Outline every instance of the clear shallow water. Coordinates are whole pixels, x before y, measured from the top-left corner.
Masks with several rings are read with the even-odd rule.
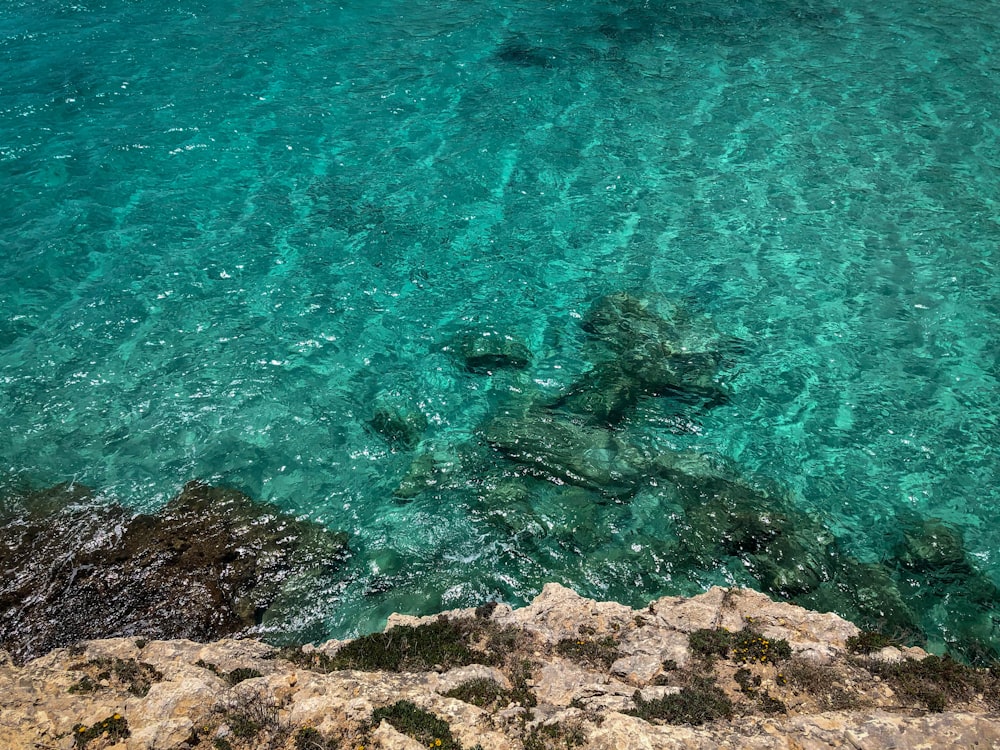
[[[727,405],[703,412],[647,400],[623,429],[636,443],[727,456],[744,472],[790,487],[798,508],[827,524],[859,560],[890,556],[901,513],[942,518],[963,533],[967,550],[984,573],[1000,583],[1000,496],[996,447],[1000,436],[1000,291],[995,271],[1000,240],[1000,75],[995,48],[1000,22],[989,1],[871,8],[867,3],[474,2],[435,3],[8,3],[0,13],[0,454],[4,484],[82,481],[137,509],[158,507],[194,476],[225,483],[352,533],[355,575],[336,604],[302,605],[327,635],[370,629],[391,610],[419,611],[532,596],[547,579],[631,603],[742,578],[729,567],[681,571],[670,564],[674,523],[652,487],[626,502],[596,502],[539,482],[526,504],[491,509],[492,477],[509,470],[475,449],[478,427],[510,388],[559,394],[588,366],[580,319],[597,297],[623,288],[662,293],[748,343]],[[388,392],[417,405],[430,421],[420,449],[447,460],[476,452],[441,485],[402,505],[391,498],[415,453],[391,446],[366,426],[377,396]],[[465,374],[443,346],[465,329],[507,331],[529,344],[535,359],[524,375]]]

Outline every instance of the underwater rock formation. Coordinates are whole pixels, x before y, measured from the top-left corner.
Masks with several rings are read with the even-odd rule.
[[[532,357],[529,348],[515,337],[492,330],[478,331],[460,334],[448,349],[453,350],[467,372],[486,374],[502,368],[523,369],[530,364]]]
[[[731,358],[741,347],[737,339],[722,336],[707,318],[693,317],[682,308],[656,296],[637,296],[623,291],[599,298],[584,317],[582,327],[589,336],[594,367],[569,387],[568,392],[553,403],[553,407],[586,416],[594,422],[614,426],[621,422],[635,407],[643,396],[670,396],[679,400],[714,406],[725,402],[728,393],[718,379]]]
[[[461,486],[469,469],[465,465],[471,460],[463,446],[455,446],[437,447],[431,446],[416,454],[410,464],[407,471],[393,492],[393,496],[399,501],[407,501],[426,491],[434,489],[439,491]]]
[[[487,423],[484,429],[485,440],[498,451],[522,465],[532,474],[558,482],[564,481],[616,497],[627,496],[634,493],[643,476],[644,459],[638,450],[608,430],[578,424],[567,418],[541,408],[531,408],[522,414],[510,413],[497,415]]]
[[[509,39],[500,46],[495,53],[495,59],[501,62],[519,67],[532,68],[551,68],[556,58],[555,54],[550,50],[531,45],[521,40],[515,39]]]
[[[962,534],[938,518],[923,518],[919,517],[900,517],[901,540],[896,547],[897,574],[902,589],[915,610],[922,612],[936,612],[950,638],[948,646],[974,663],[991,664],[1000,661],[1000,613],[1000,589],[975,564],[966,550]]]
[[[376,396],[372,416],[368,423],[370,427],[391,445],[398,445],[407,449],[412,449],[417,445],[428,425],[427,416],[399,393],[381,393]]]
[[[903,538],[897,546],[896,558],[902,566],[911,570],[924,572],[958,567],[963,569],[966,564],[966,554],[961,534],[938,519],[917,519],[913,522],[903,526],[902,534]]]
[[[242,631],[256,624],[283,589],[304,575],[335,575],[349,555],[346,537],[313,523],[294,519],[237,491],[191,482],[157,514],[134,516],[121,506],[97,502],[85,487],[64,485],[28,494],[9,503],[0,528],[0,569],[6,572],[0,585],[0,646],[22,660],[88,638],[129,635],[207,640]]]

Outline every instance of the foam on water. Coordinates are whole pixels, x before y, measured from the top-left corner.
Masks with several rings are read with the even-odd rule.
[[[967,549],[988,576],[1000,581],[998,446],[1000,293],[995,271],[1000,240],[1000,75],[995,62],[1000,19],[988,0],[964,0],[943,5],[792,2],[426,2],[76,3],[7,3],[0,17],[0,453],[6,485],[77,480],[139,509],[159,506],[192,477],[223,482],[351,533],[356,575],[339,603],[302,605],[329,635],[368,629],[391,610],[425,611],[500,598],[523,600],[548,579],[635,604],[660,594],[742,579],[731,570],[676,570],[670,560],[673,521],[650,488],[626,503],[597,503],[541,486],[516,521],[483,507],[482,475],[463,451],[503,393],[529,387],[559,394],[588,366],[580,319],[596,297],[622,288],[662,293],[748,343],[727,405],[705,412],[649,400],[626,426],[636,442],[731,457],[745,472],[782,483],[864,561],[888,556],[900,513],[941,518],[963,532]],[[455,470],[441,485],[402,505],[390,496],[414,458],[368,429],[373,401],[386,392],[417,405],[430,422],[421,447]],[[524,377],[466,374],[443,346],[464,329],[509,331],[529,344],[535,359]]]

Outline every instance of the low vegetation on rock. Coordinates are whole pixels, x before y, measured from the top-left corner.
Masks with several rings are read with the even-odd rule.
[[[79,680],[69,687],[69,693],[94,693],[106,688],[111,688],[113,684],[121,686],[134,696],[142,697],[146,695],[153,684],[163,679],[163,674],[149,664],[139,662],[134,659],[125,659],[102,657],[70,665],[70,671],[83,673]]]
[[[133,638],[83,643],[22,667],[0,661],[0,678],[7,701],[0,727],[0,746],[18,750],[72,740],[78,750],[104,750],[129,735],[130,748],[183,747],[187,750],[351,750],[416,742],[430,750],[548,750],[616,746],[667,747],[665,737],[682,738],[693,748],[719,747],[732,733],[787,732],[790,745],[808,736],[836,747],[849,727],[868,733],[873,746],[922,743],[929,748],[1000,744],[1000,669],[971,666],[913,648],[889,647],[837,617],[809,612],[750,591],[714,589],[694,599],[663,598],[641,612],[613,603],[594,603],[554,584],[522,611],[497,604],[404,623],[354,641],[278,651],[248,640],[206,645],[182,641],[137,645]],[[38,728],[29,745],[13,743],[3,727],[24,721],[18,705]],[[129,707],[94,723],[93,701]],[[49,716],[67,716],[76,724],[38,724],[41,709]],[[36,691],[47,680],[62,687],[44,694]],[[156,679],[162,684],[154,694],[148,686]]]
[[[420,708],[410,701],[402,700],[391,705],[376,709],[372,714],[371,722],[374,727],[384,720],[393,726],[396,730],[413,738],[428,748],[437,748],[441,750],[462,750],[462,747],[453,736],[449,724],[428,711]]]

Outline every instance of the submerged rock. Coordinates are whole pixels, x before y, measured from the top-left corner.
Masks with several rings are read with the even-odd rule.
[[[1000,625],[996,613],[1000,604],[1000,590],[989,576],[977,568],[966,551],[961,532],[937,518],[904,518],[900,519],[902,538],[896,547],[896,571],[904,596],[915,611],[923,613],[935,612],[937,636],[950,650],[961,654],[974,663],[991,664],[1000,660],[1000,651],[996,646]],[[928,627],[928,638],[935,637]]]
[[[424,413],[405,400],[400,394],[392,393],[390,394],[379,394],[376,398],[372,416],[368,423],[371,428],[385,439],[389,444],[411,449],[417,445],[428,425],[428,420]]]
[[[672,303],[658,295],[636,295],[628,292],[620,291],[605,296],[597,300],[584,317],[582,327],[586,332],[612,350],[620,354],[654,345],[666,354],[719,351],[725,342],[708,318],[695,318],[689,315],[682,306]]]
[[[572,384],[567,394],[553,403],[551,407],[565,410],[575,414],[585,415],[595,423],[611,426],[617,425],[630,413],[635,409],[643,392],[641,385],[637,380],[623,370],[617,361],[599,364]]]
[[[469,332],[458,336],[451,347],[468,372],[487,374],[499,369],[525,369],[530,363],[532,358],[531,353],[527,346],[515,337],[492,330],[477,332]]]
[[[904,526],[903,539],[896,549],[897,558],[904,567],[919,571],[927,571],[963,565],[966,559],[964,544],[961,533],[957,530],[944,524],[939,518],[921,519],[914,525]]]
[[[655,296],[641,297],[624,292],[618,292],[598,299],[585,316],[582,325],[596,347],[594,353],[595,367],[570,386],[568,393],[551,406],[586,416],[596,423],[616,425],[632,411],[643,396],[661,396],[700,401],[709,406],[724,402],[728,394],[718,380],[728,358],[737,348],[735,339],[722,337],[707,318],[690,318],[680,307]]]
[[[827,549],[834,539],[822,526],[797,510],[783,498],[753,487],[741,481],[720,476],[693,476],[675,471],[669,475],[678,498],[685,511],[680,538],[682,546],[698,567],[710,567],[714,562],[727,557],[738,558],[759,582],[763,590],[784,597],[800,595],[812,590],[830,575],[827,562]]]
[[[485,427],[485,438],[495,449],[526,467],[532,474],[559,483],[566,482],[616,497],[633,495],[644,476],[645,458],[638,450],[608,430],[581,425],[563,416],[541,408],[530,408],[523,414],[506,414],[495,417]]]
[[[534,46],[517,39],[509,39],[498,48],[494,57],[501,62],[520,67],[551,68],[556,57],[551,51]]]
[[[7,516],[0,531],[0,569],[6,571],[0,587],[0,646],[21,660],[83,639],[128,635],[206,640],[245,630],[261,620],[285,583],[305,573],[333,576],[349,555],[346,538],[319,525],[284,515],[276,507],[255,501],[237,491],[191,482],[157,514],[133,516],[116,504],[98,505],[77,489],[63,486],[29,496],[20,504],[23,512]]]
[[[447,445],[438,447],[429,447],[416,453],[406,473],[393,492],[393,496],[399,501],[408,501],[424,492],[434,490],[438,491],[461,486],[468,480],[469,476],[475,474],[476,468],[465,446],[459,445]]]

